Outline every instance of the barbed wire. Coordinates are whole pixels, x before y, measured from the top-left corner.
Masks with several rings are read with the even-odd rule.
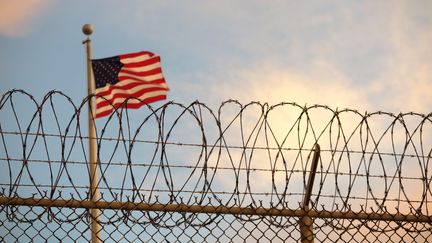
[[[288,151],[293,150],[297,151],[301,149],[292,148],[288,148],[280,147],[282,148],[272,147],[258,147],[260,146],[255,147],[245,146],[246,147],[226,145],[225,148],[232,149],[243,149],[266,150],[284,150]],[[416,157],[425,158],[429,158],[429,156],[425,156],[413,154],[402,154],[387,152],[380,152],[380,155],[395,156]],[[346,150],[347,151],[340,150],[320,150],[326,152],[346,152],[356,154],[368,154],[370,155],[375,153],[368,151]],[[191,143],[167,142],[166,145],[170,145],[192,147],[202,147],[202,144]],[[153,144],[157,144],[161,145],[162,142],[146,140],[140,140],[138,139],[134,140],[122,139],[126,142],[143,143]],[[49,134],[45,133],[44,136],[47,137],[55,137],[63,139],[68,139],[75,138],[72,136],[65,136],[53,134]],[[104,137],[99,139],[102,141],[115,141],[119,138],[110,137]],[[22,133],[10,131],[3,131],[3,134],[8,135],[19,135]],[[26,135],[36,136],[41,134],[32,133],[30,132]],[[215,145],[214,144],[215,149],[223,146]],[[82,136],[83,139],[90,139],[86,136]]]
[[[298,208],[303,196],[309,174],[314,144],[318,143],[322,148],[312,196],[312,210],[351,211],[362,213],[383,213],[412,214],[430,217],[432,208],[432,114],[408,113],[394,114],[381,111],[363,114],[353,109],[335,109],[322,105],[303,106],[287,102],[271,105],[265,103],[253,102],[243,105],[235,100],[227,100],[215,110],[198,101],[185,105],[172,101],[155,108],[148,105],[136,111],[119,108],[109,116],[96,121],[97,135],[99,186],[105,200],[113,202],[157,202],[166,204],[181,203],[197,205],[223,205],[229,207],[281,207]],[[14,198],[67,199],[89,200],[89,182],[92,176],[88,170],[87,132],[86,121],[88,97],[76,105],[70,97],[59,91],[51,91],[39,102],[24,90],[12,90],[2,95],[0,102],[0,124],[1,146],[0,163],[2,196]],[[124,220],[151,222],[166,227],[172,227],[164,222],[164,211],[155,217],[133,218],[131,213],[124,212],[105,219],[104,223],[112,223]],[[85,211],[70,219],[50,213],[52,219],[62,221],[77,220],[84,215]],[[8,218],[19,216],[16,206],[8,206]],[[196,220],[196,215],[176,221],[175,225]],[[378,226],[370,226],[368,221],[350,227],[367,227],[380,230]],[[215,221],[221,215],[214,215],[200,223],[204,225]],[[325,224],[340,227],[345,222],[327,220]],[[271,224],[282,227],[282,223],[267,217]],[[236,216],[241,219],[252,220],[263,217]],[[35,213],[33,220],[40,219],[45,212]],[[405,226],[397,223],[393,230]],[[28,220],[24,215],[20,220]]]

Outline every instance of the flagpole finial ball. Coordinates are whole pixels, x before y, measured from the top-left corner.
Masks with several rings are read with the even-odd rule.
[[[84,26],[83,24],[82,30],[85,35],[90,35],[92,34],[94,29],[92,25],[90,24],[85,24]]]

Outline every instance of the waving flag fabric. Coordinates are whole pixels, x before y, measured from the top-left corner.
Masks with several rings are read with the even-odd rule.
[[[150,52],[144,51],[142,52],[130,53],[112,57],[92,60],[92,64],[96,88],[96,118],[102,117],[110,114],[116,107],[123,106],[129,108],[138,108],[145,104],[165,99],[169,89],[162,74],[160,57]],[[137,98],[135,99],[129,99],[125,105],[124,101],[129,98]]]

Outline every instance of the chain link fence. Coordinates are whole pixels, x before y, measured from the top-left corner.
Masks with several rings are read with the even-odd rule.
[[[144,211],[140,210],[128,211],[106,209],[101,211],[102,221],[110,217],[122,218],[120,220],[103,223],[100,237],[103,242],[258,242],[300,242],[302,238],[298,223],[298,217],[290,216],[264,216],[209,213],[188,213]],[[10,210],[15,210],[14,214],[8,214],[12,216],[1,222],[2,242],[89,242],[91,238],[90,223],[86,216],[87,212],[85,209],[64,207],[52,208],[33,206],[20,206]],[[431,236],[430,222],[413,222],[378,220],[319,218],[315,218],[313,224],[313,234],[316,242],[430,242]],[[1,211],[2,218],[9,212]],[[54,218],[48,214],[56,214]],[[18,218],[26,218],[25,222]],[[35,217],[44,213],[42,217]],[[29,220],[32,216],[35,220]]]
[[[233,100],[225,102],[214,110],[199,102],[186,105],[169,102],[156,109],[150,106],[134,111],[119,108],[112,116],[97,120],[98,177],[90,173],[87,146],[86,114],[88,98],[78,105],[60,91],[49,92],[40,103],[25,91],[15,90],[3,94],[0,103],[0,242],[87,242],[92,240],[92,221],[100,225],[100,232],[94,232],[102,242],[363,242],[432,242],[431,190],[432,176],[432,115],[412,113],[396,114],[382,112],[364,113],[349,109],[337,110],[318,105],[304,107],[293,103],[281,103],[273,106],[259,103],[242,104]],[[92,202],[90,182],[97,177],[99,199]],[[90,210],[95,210],[97,217],[92,218]],[[316,169],[312,166],[315,156],[317,164]]]

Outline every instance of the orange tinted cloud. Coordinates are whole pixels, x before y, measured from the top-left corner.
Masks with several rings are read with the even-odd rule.
[[[45,10],[52,5],[53,1],[51,0],[28,0],[12,1],[2,0],[0,3],[0,35],[11,37],[16,37],[23,36],[27,34],[33,30],[34,20]]]

